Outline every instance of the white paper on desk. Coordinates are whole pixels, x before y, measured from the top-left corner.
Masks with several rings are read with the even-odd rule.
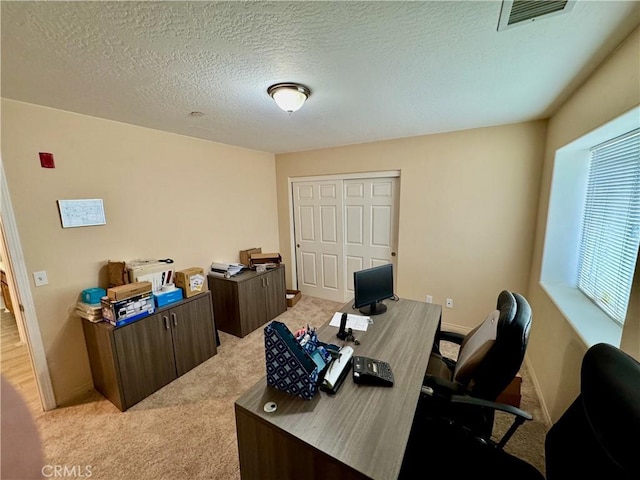
[[[348,314],[347,319],[346,328],[352,328],[352,330],[367,331],[369,323],[370,317],[352,314]],[[342,312],[336,312],[330,322],[330,326],[339,327],[341,322]]]

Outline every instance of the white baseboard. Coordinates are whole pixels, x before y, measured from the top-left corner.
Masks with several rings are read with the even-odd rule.
[[[542,410],[544,423],[549,427],[552,425],[550,414],[540,387],[537,377],[529,359],[525,354],[525,364],[527,367],[528,372],[533,384],[536,393]]]

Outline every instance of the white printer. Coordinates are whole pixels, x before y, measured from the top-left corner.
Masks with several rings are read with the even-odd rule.
[[[159,293],[163,287],[174,282],[175,270],[173,266],[173,260],[168,259],[166,260],[134,260],[126,262],[126,266],[130,282],[148,281],[152,283],[152,290],[154,294]]]

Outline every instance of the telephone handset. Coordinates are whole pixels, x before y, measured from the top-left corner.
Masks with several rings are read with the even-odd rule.
[[[338,339],[349,342],[353,342],[356,346],[361,343],[354,337],[352,328],[346,328],[348,316],[346,312],[342,314],[341,319],[339,330],[336,335]]]
[[[346,339],[348,334],[346,330],[347,314],[346,312],[342,314],[339,330],[337,334],[336,335],[340,340],[344,340]]]

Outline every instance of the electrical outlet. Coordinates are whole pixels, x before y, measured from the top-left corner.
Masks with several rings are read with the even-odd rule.
[[[433,303],[433,297],[430,295],[426,295],[426,303]]]
[[[446,307],[449,308],[453,308],[453,299],[449,298],[447,298],[446,301]]]
[[[35,282],[35,286],[40,286],[47,285],[48,283],[47,272],[45,271],[40,271],[36,272],[33,272],[34,282]]]

